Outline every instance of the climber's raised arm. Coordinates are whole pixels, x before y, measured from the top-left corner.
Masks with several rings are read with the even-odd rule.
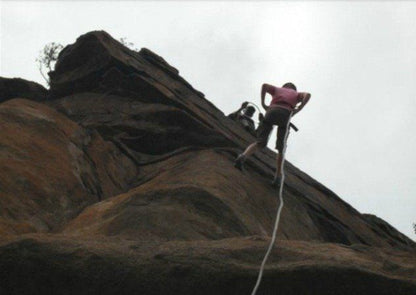
[[[263,84],[261,90],[261,102],[262,106],[266,111],[268,108],[268,107],[265,103],[265,97],[266,93],[273,95],[275,90],[275,87],[271,85],[267,84]]]
[[[310,93],[300,92],[299,95],[300,104],[296,106],[294,110],[293,111],[292,116],[293,116],[303,109],[303,107],[307,104],[310,99],[311,95]]]

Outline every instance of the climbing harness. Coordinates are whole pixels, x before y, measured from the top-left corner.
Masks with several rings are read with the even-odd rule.
[[[260,109],[255,103],[248,101],[249,102],[247,103],[252,105],[258,110],[259,114],[263,114],[262,113]],[[293,129],[297,132],[299,129],[292,123],[289,123],[289,127]],[[258,124],[261,122],[259,121],[254,121]],[[290,122],[290,120],[288,121]]]
[[[283,208],[284,204],[283,197],[283,186],[285,177],[284,166],[285,158],[286,146],[289,130],[290,122],[292,115],[291,111],[286,128],[286,131],[282,153],[282,166],[281,168],[282,172],[282,176],[280,180],[279,195],[279,206],[277,212],[271,241],[267,251],[263,259],[259,272],[257,280],[252,292],[251,295],[255,295],[260,284],[262,278],[265,265],[268,258],[270,254],[276,239],[280,218],[281,212]]]

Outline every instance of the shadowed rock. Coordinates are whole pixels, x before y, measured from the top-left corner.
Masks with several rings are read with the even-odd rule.
[[[264,254],[268,240],[247,238],[236,238],[213,241],[185,241],[153,242],[148,240],[136,241],[97,238],[80,241],[64,236],[53,238],[38,235],[11,241],[5,245],[0,243],[0,273],[0,291],[14,290],[14,294],[151,294],[198,294],[207,295],[250,294],[258,271],[258,264]],[[257,294],[319,294],[323,295],[378,294],[386,295],[399,294],[414,294],[415,288],[414,278],[416,259],[409,257],[409,253],[398,251],[384,251],[366,246],[342,247],[332,244],[295,241],[280,241],[273,251],[264,275],[262,284]]]
[[[8,78],[0,77],[0,103],[7,100],[14,98],[25,98],[36,101],[43,101],[47,99],[48,91],[41,85],[31,81],[26,80],[19,78]]]

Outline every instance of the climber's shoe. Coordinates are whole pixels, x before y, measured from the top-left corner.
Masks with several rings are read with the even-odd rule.
[[[246,158],[243,154],[241,154],[235,159],[234,166],[234,167],[240,170],[241,171],[243,170],[243,166]]]

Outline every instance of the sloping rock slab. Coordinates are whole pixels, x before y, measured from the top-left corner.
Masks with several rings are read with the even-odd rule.
[[[143,238],[156,240],[184,240],[217,239],[249,235],[269,235],[272,231],[278,203],[277,192],[268,181],[248,167],[243,173],[233,167],[232,156],[227,149],[201,149],[183,151],[164,159],[142,166],[134,188],[127,192],[88,207],[65,227],[64,232],[87,236],[92,235],[121,236],[131,239]],[[286,188],[284,196],[285,205],[278,233],[279,239],[311,240],[350,244],[360,243],[385,247],[393,246],[399,249],[414,249],[411,244],[399,243],[397,239],[381,239],[379,233],[373,230],[362,217],[346,208],[338,206],[336,199],[332,199],[319,191],[308,188],[306,195]],[[397,244],[389,244],[393,240]]]

